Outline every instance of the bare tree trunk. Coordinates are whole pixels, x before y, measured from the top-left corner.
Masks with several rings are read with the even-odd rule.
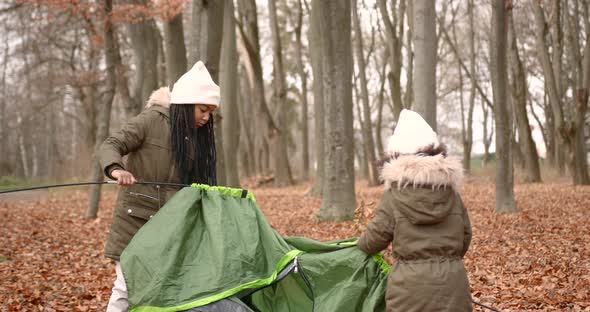
[[[403,22],[404,12],[400,9],[405,8],[405,5],[400,5],[399,19],[401,20],[400,25],[400,31],[399,36],[396,28],[397,24],[395,23],[396,17],[394,13],[394,22],[391,21],[388,13],[386,0],[378,0],[377,3],[381,15],[381,19],[385,26],[387,42],[390,55],[389,61],[390,67],[390,71],[388,74],[388,78],[390,86],[390,90],[392,97],[394,118],[397,120],[404,106],[402,102],[401,81],[402,53],[401,53],[403,33]],[[393,0],[392,3],[392,8],[395,9],[397,0]]]
[[[469,109],[467,117],[467,133],[466,140],[468,145],[467,148],[469,157],[470,159],[473,142],[473,115],[475,106],[476,90],[476,83],[475,78],[473,75],[470,81],[471,81],[471,86],[469,104]],[[469,16],[470,30],[469,34],[470,38],[470,68],[472,74],[475,75],[476,71],[476,62],[475,39],[474,7],[473,0],[470,0],[469,5]],[[471,168],[471,160],[467,167],[469,171]]]
[[[310,58],[312,67],[313,81],[314,111],[314,133],[316,172],[314,183],[308,195],[320,197],[323,195],[323,188],[324,184],[326,151],[324,142],[325,136],[324,114],[323,82],[322,51],[321,47],[322,39],[320,35],[320,0],[312,0],[312,8],[310,16],[310,26],[308,35],[309,39]]]
[[[557,155],[557,163],[560,168],[562,161],[562,155],[560,151],[564,150],[568,152],[573,151],[572,143],[567,135],[565,120],[563,112],[562,102],[559,87],[559,81],[560,77],[557,77],[552,64],[547,46],[545,35],[546,26],[544,13],[539,2],[533,1],[533,8],[535,15],[536,29],[535,29],[537,45],[537,50],[543,69],[547,89],[548,87],[549,101],[551,106],[555,136],[555,144]],[[575,177],[575,167],[570,163],[570,170]],[[554,65],[558,68],[561,66]]]
[[[550,27],[552,51],[550,58],[555,81],[556,91],[560,102],[556,105],[563,105],[564,92],[565,78],[563,74],[563,56],[564,46],[563,41],[562,18],[561,0],[552,0],[553,10],[551,14]],[[556,159],[559,172],[566,172],[567,155],[571,153],[566,150],[567,146],[562,146],[559,139],[554,141],[559,145],[556,145]],[[575,170],[570,164],[570,173],[575,178]],[[561,131],[557,131],[555,135],[563,135]],[[570,139],[564,138],[565,142]],[[564,126],[566,118],[564,115]]]
[[[387,60],[386,58],[388,53],[386,51],[384,54],[382,69],[380,73],[380,87],[377,101],[378,111],[376,125],[376,142],[378,154],[377,158],[378,157],[383,157],[384,153],[383,141],[382,134],[382,124],[383,114],[384,100],[385,88],[386,74],[385,72],[387,64]]]
[[[497,127],[496,136],[496,212],[505,213],[509,213],[518,212],[514,198],[513,166],[512,162],[511,141],[511,124],[509,118],[509,113],[507,91],[507,12],[505,0],[493,0],[492,5],[492,21],[491,60],[492,85],[493,89],[494,101],[495,122]]]
[[[252,98],[256,106],[259,127],[256,133],[256,145],[259,163],[258,172],[266,175],[270,169],[268,140],[271,131],[276,131],[278,127],[268,106],[265,97],[263,74],[260,51],[256,1],[252,0],[239,0],[238,7],[241,21],[240,28],[240,38],[246,51],[248,58],[246,65],[252,86]]]
[[[158,86],[158,30],[153,19],[149,19],[136,23],[128,24],[128,28],[133,52],[133,60],[136,68],[134,82],[135,87],[132,93],[132,101],[128,103],[124,103],[127,116],[130,117],[137,115],[142,109],[150,95]],[[148,0],[131,0],[130,2],[138,5],[147,6]]]
[[[273,71],[274,77],[273,81],[274,91],[274,96],[276,100],[277,122],[277,128],[272,130],[270,138],[272,147],[274,173],[275,175],[274,184],[279,187],[292,185],[293,181],[288,158],[287,147],[288,130],[286,126],[287,124],[287,106],[286,96],[287,98],[286,84],[282,57],[280,36],[276,13],[276,9],[275,0],[268,0],[269,10],[269,14],[273,47]]]
[[[39,176],[39,161],[37,149],[38,144],[33,144],[31,147],[32,168],[32,172],[31,174],[33,178],[38,178]]]
[[[296,39],[296,55],[298,72],[301,82],[301,110],[302,152],[302,170],[301,179],[306,182],[309,178],[310,165],[309,144],[308,109],[307,93],[308,95],[307,86],[307,76],[303,60],[303,46],[301,38],[302,33],[303,13],[302,0],[298,0],[297,3],[298,10],[297,15],[297,23],[294,30]]]
[[[571,24],[574,24],[574,31],[567,32],[572,37],[570,41],[573,46],[569,49],[574,54],[572,58],[575,60],[577,73],[574,87],[576,90],[576,111],[573,122],[571,134],[572,148],[572,156],[575,170],[574,173],[574,185],[590,185],[590,177],[588,172],[587,153],[587,149],[585,137],[585,124],[588,107],[588,103],[590,84],[590,42],[588,42],[590,35],[590,19],[587,2],[583,2],[583,16],[586,39],[583,56],[579,54],[580,49],[579,28],[579,7],[577,2],[575,2],[575,21]]]
[[[164,22],[164,34],[166,50],[166,71],[169,85],[172,86],[187,70],[187,57],[184,39],[183,22],[183,14],[181,13]]]
[[[240,181],[238,169],[238,153],[240,138],[240,126],[238,98],[239,87],[238,82],[238,62],[237,55],[233,0],[227,0],[225,4],[224,24],[223,26],[224,32],[221,55],[222,62],[221,66],[221,88],[223,103],[221,107],[222,113],[224,117],[222,120],[225,158],[226,172],[226,185],[232,187],[240,188]]]
[[[369,185],[374,186],[379,184],[378,178],[377,165],[375,153],[375,146],[373,136],[371,117],[369,98],[369,94],[367,84],[365,57],[363,51],[363,41],[360,21],[357,10],[357,0],[352,0],[352,16],[355,34],[354,47],[359,72],[360,84],[360,96],[365,124],[363,128],[363,141],[366,160],[369,166]]]
[[[19,110],[17,112],[17,133],[19,150],[23,171],[25,178],[30,178],[31,174],[29,168],[28,153],[26,148],[24,136],[23,125],[23,120]]]
[[[349,139],[353,137],[352,90],[351,21],[350,1],[320,1],[319,5],[320,15],[320,32],[322,40],[324,101],[326,106],[325,114],[326,140],[326,148],[327,152],[325,177],[323,190],[324,194],[319,212],[317,216],[318,220],[329,220],[333,221],[348,220],[353,218],[356,204],[355,200],[354,175],[354,156],[353,141]]]
[[[412,109],[412,105],[414,101],[413,94],[413,90],[414,88],[413,83],[414,79],[413,75],[414,71],[414,53],[412,47],[414,25],[413,24],[414,19],[413,16],[413,0],[401,0],[406,1],[407,5],[406,13],[408,21],[408,29],[406,37],[406,67],[406,90],[404,96],[404,108],[408,109]],[[400,18],[400,29],[403,29],[403,19]]]
[[[94,147],[94,153],[92,165],[91,181],[99,182],[103,181],[103,172],[98,160],[98,152],[101,144],[108,136],[109,130],[111,109],[116,90],[116,84],[117,80],[116,73],[116,56],[119,52],[114,49],[119,46],[114,43],[116,39],[114,30],[109,18],[107,18],[104,25],[105,45],[106,83],[106,88],[103,97],[104,104],[100,105],[99,112],[98,128],[96,135],[96,143]],[[85,218],[96,218],[100,199],[101,185],[92,185],[90,189],[89,204],[88,208],[86,212]],[[104,11],[104,16],[109,17],[112,10],[112,0],[105,0]]]
[[[191,61],[189,65],[191,67],[199,60],[203,61],[214,82],[219,83],[219,74],[220,56],[223,31],[224,1],[193,0],[193,28],[190,35],[191,41],[190,49],[189,53]],[[218,185],[226,185],[227,177],[226,165],[224,147],[224,140],[222,124],[222,114],[219,110],[214,113],[215,133],[217,180]]]
[[[549,143],[548,144],[549,139],[548,139],[546,127],[545,127],[536,113],[534,107],[532,99],[531,101],[531,97],[529,94],[528,101],[529,109],[533,118],[537,122],[537,126],[539,127],[545,146],[547,147]]]
[[[8,96],[7,91],[7,84],[6,82],[7,70],[9,59],[9,40],[7,35],[3,41],[4,45],[3,54],[4,56],[2,64],[2,77],[0,89],[1,90],[0,105],[0,150],[4,151],[3,153],[10,151],[8,144],[9,140],[9,136],[7,124],[6,112],[7,100],[6,100]],[[0,175],[8,175],[9,173],[4,172],[5,161],[7,166],[11,162],[4,159],[4,161],[0,161]]]
[[[543,100],[543,112],[545,117],[547,136],[546,149],[547,149],[546,153],[547,161],[550,166],[555,168],[558,167],[556,157],[557,153],[556,152],[556,133],[554,124],[553,119],[553,115],[551,110],[551,106],[548,99],[548,92],[547,81],[545,80],[544,84],[545,84]]]
[[[245,73],[245,69],[242,68],[242,74],[238,75],[240,78],[240,82],[238,83],[241,96],[240,97],[240,102],[238,106],[238,115],[240,118],[240,122],[241,130],[244,135],[240,135],[241,140],[240,149],[244,151],[244,157],[242,160],[242,167],[245,176],[250,177],[254,175],[257,167],[257,160],[254,139],[255,125],[255,115],[245,112],[250,112],[254,111],[253,104],[250,95],[251,88],[249,84],[249,79]]]
[[[45,162],[46,171],[45,176],[50,179],[57,180],[58,166],[60,166],[62,161],[60,155],[59,143],[58,140],[59,136],[51,135],[46,142],[47,146],[47,156]],[[57,100],[51,99],[51,107],[47,113],[47,133],[58,133],[58,113],[62,111],[57,105]],[[53,63],[49,62],[48,65],[48,90],[49,94],[54,94],[55,90],[54,89],[55,73],[57,72],[54,68]]]
[[[414,97],[415,101],[413,109],[421,115],[435,131],[437,127],[436,90],[436,77],[437,47],[436,24],[435,1],[429,0],[418,0],[414,2],[414,10],[413,14],[414,20],[414,45],[416,53],[415,60],[416,64],[413,85],[420,88],[414,88]]]
[[[167,56],[164,50],[164,40],[161,33],[158,30],[155,34],[157,39],[157,43],[156,41],[158,51],[157,54],[157,58],[158,62],[157,67],[158,87],[168,85],[173,88],[173,85],[176,81],[169,78],[169,76],[167,73],[168,68],[166,60]],[[187,49],[185,44],[185,50]],[[185,55],[186,55],[186,51],[185,51]]]
[[[482,100],[481,104],[483,112],[483,133],[484,155],[482,161],[482,167],[486,167],[487,164],[490,160],[490,148],[494,134],[494,124],[493,120],[490,120],[493,116],[490,116],[490,112],[487,107]],[[488,133],[488,119],[490,122],[491,129]]]
[[[514,111],[518,130],[519,143],[523,153],[526,176],[525,181],[531,183],[541,182],[541,177],[539,163],[539,159],[535,143],[532,137],[531,129],[526,108],[527,104],[527,89],[526,76],[522,62],[519,54],[513,20],[512,16],[512,12],[508,12],[508,23],[509,64],[512,74],[511,92],[512,94]]]
[[[366,144],[355,144],[354,149],[355,158],[360,166],[359,174],[357,178],[365,179],[369,180],[370,176],[369,164],[367,160],[367,153]],[[358,76],[353,74],[354,78],[353,83],[354,88],[353,89],[353,105],[356,110],[356,115],[359,124],[361,128],[361,139],[354,138],[355,141],[362,141],[366,126],[364,122],[362,117],[361,106],[361,102],[358,87]]]
[[[191,29],[189,33],[188,65],[192,67],[197,61],[201,60],[205,53],[207,44],[208,19],[207,8],[207,1],[201,0],[193,0],[191,16]],[[221,1],[212,1],[216,3]]]

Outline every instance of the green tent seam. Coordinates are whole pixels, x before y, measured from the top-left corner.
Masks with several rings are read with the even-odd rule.
[[[164,307],[142,306],[134,308],[129,311],[134,312],[173,312],[186,310],[204,305],[224,299],[247,289],[258,288],[270,285],[276,278],[279,272],[284,268],[297,256],[303,252],[299,250],[291,250],[280,259],[276,266],[276,268],[272,275],[268,278],[255,280],[227,290],[212,296],[206,297],[192,302],[177,306],[171,307]]]

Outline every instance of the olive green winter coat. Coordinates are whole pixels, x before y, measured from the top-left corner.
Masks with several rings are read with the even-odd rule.
[[[358,247],[370,255],[385,249],[391,242],[396,260],[389,275],[386,296],[387,311],[421,312],[436,311],[472,311],[470,291],[467,275],[462,259],[467,251],[471,240],[471,227],[468,215],[460,197],[456,190],[462,179],[462,169],[458,160],[440,155],[429,156],[405,155],[386,163],[381,174],[386,189],[371,221],[358,241]]]
[[[110,174],[114,169],[123,169],[131,172],[138,181],[180,183],[180,179],[175,169],[171,155],[169,109],[170,96],[168,88],[161,88],[152,94],[145,110],[131,120],[117,132],[105,140],[99,151],[99,160],[108,178],[112,178]],[[112,222],[105,249],[105,255],[109,258],[118,261],[121,253],[135,234],[179,188],[171,186],[162,186],[134,184],[130,186],[120,187],[116,203]],[[127,154],[127,161],[122,160]]]

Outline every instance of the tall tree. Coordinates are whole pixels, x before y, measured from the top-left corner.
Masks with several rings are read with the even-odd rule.
[[[257,159],[255,156],[254,138],[256,129],[253,127],[256,126],[255,121],[257,117],[249,112],[256,111],[250,96],[251,89],[248,78],[246,74],[246,70],[242,66],[240,70],[239,80],[238,84],[240,92],[240,101],[238,107],[238,113],[240,120],[241,132],[244,134],[240,136],[241,141],[239,145],[242,156],[241,159],[241,169],[245,176],[253,176],[256,170],[256,165]]]
[[[224,1],[193,0],[193,8],[192,17],[193,29],[190,35],[191,41],[189,54],[191,67],[199,60],[203,61],[212,78],[215,83],[219,83],[219,73],[220,55],[223,31]],[[223,138],[222,115],[219,110],[214,114],[215,130],[215,139],[217,163],[217,181],[219,185],[226,185],[226,168]]]
[[[549,2],[552,7],[551,18],[548,24],[548,30],[551,37],[551,52],[549,56],[552,67],[557,95],[560,101],[562,101],[564,97],[565,87],[566,83],[564,83],[565,76],[563,70],[563,53],[564,55],[563,31],[562,27],[563,23],[562,15],[564,10],[562,10],[562,0],[553,0]],[[564,149],[568,147],[559,145],[555,150],[555,159],[560,172],[565,172],[566,158],[567,151]],[[554,131],[553,135],[557,136],[562,135],[559,131]],[[560,102],[555,105],[564,105]],[[560,144],[559,139],[554,141]],[[550,97],[549,101],[553,101]],[[572,176],[576,173],[572,172]]]
[[[590,86],[590,44],[587,42],[590,37],[590,24],[588,8],[588,3],[582,0],[582,19],[580,17],[580,8],[579,1],[574,1],[573,15],[569,19],[567,35],[568,42],[567,49],[569,53],[573,72],[571,82],[573,90],[575,90],[575,101],[574,116],[572,116],[567,134],[572,143],[572,150],[570,154],[573,171],[574,184],[585,185],[590,184],[590,178],[588,173],[587,154],[587,147],[585,137],[586,118],[588,106],[588,94]],[[585,34],[586,42],[583,48],[581,45],[583,34]],[[584,31],[580,29],[580,20],[584,20],[583,21]]]
[[[320,35],[320,0],[312,0],[312,7],[310,17],[310,26],[308,34],[309,41],[310,57],[313,78],[312,85],[313,90],[314,126],[314,144],[316,167],[316,173],[313,185],[308,195],[321,197],[323,193],[324,180],[326,163],[326,153],[324,141],[325,135],[324,115],[323,78],[322,47],[321,49],[322,38]]]
[[[496,131],[496,212],[509,213],[516,212],[517,208],[514,198],[514,193],[513,168],[511,146],[511,124],[509,120],[507,88],[507,13],[508,9],[505,0],[492,0],[492,36],[490,46],[492,82]]]
[[[396,10],[396,4],[397,0],[392,1],[392,10],[398,12],[392,14],[393,22],[390,18],[386,0],[378,0],[377,3],[381,16],[381,20],[384,24],[387,42],[387,47],[389,50],[389,62],[390,72],[388,73],[388,77],[393,105],[393,111],[395,120],[397,120],[401,111],[404,107],[404,103],[402,102],[401,79],[402,57],[402,43],[404,32],[404,22],[405,0],[400,0],[399,10]]]
[[[413,0],[406,0],[407,9],[405,9],[408,22],[408,29],[406,37],[405,54],[406,52],[406,90],[404,94],[404,107],[411,110],[414,99],[413,97],[414,65],[414,55],[412,42],[413,40],[413,31],[414,27],[413,23],[414,19],[413,16]],[[400,18],[400,24],[399,28],[403,36],[403,18]]]
[[[135,67],[134,87],[131,99],[128,103],[124,103],[127,117],[131,117],[137,115],[142,109],[150,95],[158,86],[158,42],[160,35],[154,20],[150,17],[143,17],[143,19],[137,22],[127,24],[130,39],[133,52],[133,60]],[[129,0],[130,3],[144,7],[148,7],[148,0]]]
[[[302,146],[302,171],[301,178],[305,181],[309,179],[310,164],[309,145],[308,110],[308,101],[307,97],[308,93],[307,80],[307,75],[303,61],[302,24],[303,26],[303,9],[302,0],[297,0],[297,22],[294,28],[296,49],[297,71],[298,72],[301,85],[300,102],[301,100],[301,124]]]
[[[472,73],[470,81],[471,88],[470,89],[469,106],[467,115],[466,117],[463,108],[462,111],[462,120],[463,158],[463,167],[466,172],[470,172],[471,168],[471,155],[473,143],[473,117],[475,105],[476,92],[476,84],[474,75],[476,71],[476,58],[475,43],[474,0],[469,0],[468,5],[469,33],[469,56],[470,72]]]
[[[224,138],[223,139],[225,156],[226,174],[226,186],[235,187],[240,187],[240,183],[238,167],[238,151],[240,139],[240,124],[238,98],[239,87],[238,84],[238,65],[234,13],[234,7],[233,0],[226,0],[224,18],[224,35],[222,40],[221,59],[221,73],[220,84],[223,102],[221,109],[223,117],[222,121]]]
[[[354,43],[354,51],[359,74],[360,84],[360,99],[361,99],[364,124],[362,128],[362,135],[366,161],[369,166],[369,185],[373,186],[379,184],[375,151],[375,143],[374,143],[370,109],[369,94],[367,83],[365,56],[363,52],[363,36],[361,28],[361,24],[358,12],[357,4],[357,0],[352,0],[352,15],[355,38]]]
[[[183,16],[182,12],[177,12],[179,8],[168,8],[168,9],[164,17],[164,38],[166,49],[166,53],[165,57],[166,61],[166,75],[168,79],[168,85],[172,86],[187,70],[187,58],[183,26]]]
[[[325,122],[326,166],[321,207],[317,216],[318,220],[347,220],[353,218],[355,208],[354,169],[354,154],[352,136],[353,138],[352,88],[351,5],[350,1],[319,1],[321,46],[322,50],[322,65],[324,100],[325,109],[324,114]]]
[[[387,50],[384,50],[384,54],[379,74],[380,80],[380,86],[377,101],[378,111],[377,116],[376,127],[376,142],[378,157],[382,157],[384,153],[382,134],[383,111],[384,103],[385,92],[386,70],[388,53]]]
[[[293,184],[287,151],[287,140],[288,136],[287,121],[287,94],[285,77],[280,36],[276,10],[276,0],[268,0],[269,10],[269,14],[272,38],[273,56],[273,82],[274,98],[276,102],[276,113],[277,127],[271,131],[271,137],[270,135],[273,157],[273,166],[275,177],[274,182],[275,186],[285,186]]]
[[[561,93],[559,87],[559,77],[556,75],[548,49],[547,42],[545,36],[547,30],[547,26],[543,9],[537,1],[532,1],[535,18],[536,29],[535,30],[536,35],[537,51],[538,56],[541,62],[550,104],[553,124],[553,132],[555,137],[554,141],[556,145],[555,151],[558,156],[556,160],[560,168],[563,162],[557,150],[564,148],[569,149],[569,142],[567,142],[562,134],[565,126],[564,123],[563,108],[561,98]],[[556,65],[557,73],[561,67]],[[559,48],[555,50],[558,54]]]
[[[566,151],[568,156],[567,163],[573,179],[574,184],[585,184],[590,183],[590,178],[586,179],[587,176],[587,167],[581,159],[582,149],[579,157],[580,163],[576,159],[576,145],[575,140],[581,140],[575,137],[575,132],[573,124],[567,117],[564,111],[563,95],[561,89],[561,83],[559,74],[562,66],[554,64],[555,61],[561,63],[561,59],[552,61],[550,57],[548,44],[546,37],[546,29],[547,25],[544,11],[539,2],[533,1],[533,6],[536,27],[535,31],[537,46],[537,51],[542,67],[546,85],[548,92],[555,138],[554,142],[556,151],[561,150]],[[583,90],[588,87],[584,83],[584,73],[587,69],[579,69],[581,77],[573,78],[579,81],[580,89],[576,90],[578,92],[579,113],[582,119],[585,119],[587,106]],[[556,42],[557,47],[552,47],[556,50],[554,53],[561,51],[560,42]],[[562,156],[557,152],[557,160],[559,166],[561,162],[560,158]],[[578,58],[578,64],[582,64],[581,58]],[[581,171],[586,177],[581,177]],[[560,27],[558,24],[554,27]],[[559,8],[559,4],[555,5]]]
[[[258,19],[257,8],[255,0],[238,0],[238,8],[240,19],[239,29],[241,42],[244,47],[247,61],[245,63],[252,89],[252,100],[255,104],[257,115],[256,123],[258,126],[255,139],[256,155],[258,167],[257,171],[263,174],[267,174],[270,167],[270,156],[271,154],[268,140],[271,131],[278,128],[265,98],[265,90],[260,50]]]
[[[118,46],[115,42],[116,38],[112,23],[109,18],[112,11],[112,0],[105,0],[103,10],[105,22],[104,23],[104,50],[106,69],[106,87],[103,96],[103,105],[100,105],[99,114],[98,129],[96,135],[96,143],[94,148],[94,152],[91,181],[99,182],[103,180],[104,176],[97,157],[100,146],[104,140],[108,137],[110,121],[111,109],[116,90],[116,83],[117,79],[116,68],[116,58],[118,54],[116,50]],[[96,218],[100,199],[101,184],[91,186],[89,205],[86,214],[86,218]]]
[[[509,62],[512,79],[511,88],[513,106],[518,132],[519,143],[524,159],[526,176],[525,181],[533,183],[541,181],[541,177],[539,163],[539,159],[535,143],[532,137],[532,133],[527,112],[527,90],[526,75],[523,64],[520,57],[511,9],[508,13],[508,34],[509,56]]]
[[[0,149],[4,151],[5,154],[9,150],[8,143],[8,139],[9,139],[6,114],[7,110],[7,100],[8,96],[7,91],[7,83],[6,79],[8,66],[9,56],[9,37],[6,33],[3,39],[3,54],[1,80],[0,90],[1,94],[0,101]],[[9,175],[4,171],[6,167],[10,167],[9,162],[6,158],[2,161],[0,161],[0,175]]]
[[[431,0],[418,0],[413,3],[414,30],[413,28],[415,55],[414,90],[413,90],[415,102],[413,106],[414,110],[420,114],[436,132],[437,125],[436,85],[437,43],[435,1]]]

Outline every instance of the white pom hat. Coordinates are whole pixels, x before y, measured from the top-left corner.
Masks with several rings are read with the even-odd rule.
[[[439,147],[440,145],[437,135],[426,121],[417,113],[411,110],[403,109],[399,117],[398,122],[393,134],[389,139],[388,144],[386,149],[386,153],[392,154],[414,154],[422,149],[431,145],[435,148]]]
[[[171,104],[203,104],[219,106],[220,100],[220,87],[214,82],[202,61],[198,61],[190,70],[180,77],[174,85],[171,95]]]

